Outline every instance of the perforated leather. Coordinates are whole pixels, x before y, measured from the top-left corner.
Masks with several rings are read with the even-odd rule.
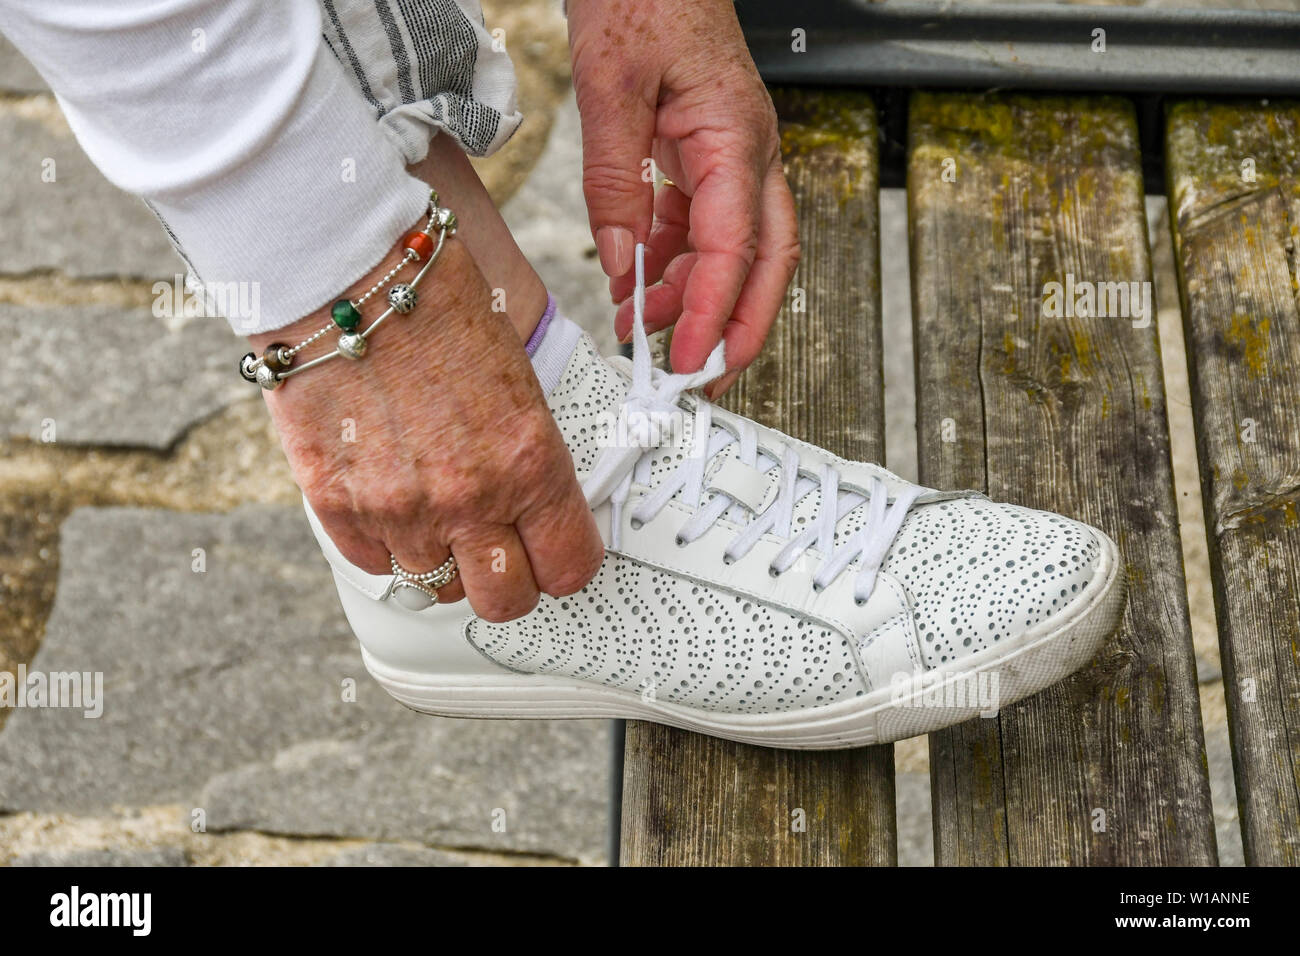
[[[467,625],[466,636],[486,656],[516,671],[567,676],[641,693],[651,692],[657,700],[686,704],[703,710],[736,713],[774,713],[820,706],[866,692],[848,638],[836,630],[742,596],[731,594],[641,564],[623,556],[609,554],[594,580],[582,591],[565,599],[543,596],[536,611],[521,620],[497,625],[473,618]]]
[[[1039,623],[1069,603],[1090,582],[1100,555],[1100,544],[1088,526],[1057,515],[977,498],[962,498],[913,506],[882,567],[898,580],[907,592],[915,641],[927,669],[960,660]],[[599,449],[602,429],[594,425],[594,414],[610,422],[626,390],[625,380],[584,339],[550,401],[580,471],[589,469]],[[673,447],[661,449],[652,460],[651,487],[673,474],[691,448],[693,420],[686,412],[676,426],[680,434]],[[885,632],[861,635],[857,638],[877,659],[906,660],[906,655],[885,653],[876,641],[901,642],[906,629],[895,619]],[[812,490],[795,506],[793,532],[802,531],[815,521],[822,506],[820,490]],[[866,506],[859,506],[838,521],[835,537],[837,547],[860,529],[866,520]],[[710,464],[713,470],[738,457],[739,449],[733,443]],[[742,526],[749,516],[738,504],[727,511],[726,518]]]
[[[865,602],[855,601],[850,569],[815,591],[812,576],[827,556],[809,552],[807,565],[790,565],[777,578],[770,563],[788,540],[768,534],[747,553],[724,563],[728,545],[754,515],[737,504],[706,534],[686,543],[673,535],[693,513],[693,504],[677,500],[638,528],[625,516],[621,549],[609,548],[596,578],[579,593],[565,598],[542,597],[535,612],[502,625],[478,619],[465,607],[458,626],[452,608],[439,609],[438,623],[386,601],[380,635],[362,638],[370,653],[392,664],[443,674],[495,673],[494,667],[597,684],[717,714],[778,714],[824,707],[875,692],[899,676],[953,664],[1039,624],[1069,604],[1092,581],[1101,560],[1101,542],[1089,527],[1059,516],[971,497],[935,500],[937,493],[912,506],[880,568],[878,583]],[[548,400],[579,472],[589,472],[616,421],[628,384],[583,335]],[[342,583],[366,596],[346,604],[353,620],[365,618],[364,602],[384,602],[384,576],[369,576],[347,564],[313,524]],[[692,446],[690,400],[685,398],[675,443],[656,451],[648,482],[651,489],[674,474]],[[758,446],[775,465],[782,441],[799,445],[800,467],[812,475],[835,457],[767,431]],[[740,456],[735,442],[711,461],[709,473],[748,487],[749,465],[718,470]],[[815,526],[823,501],[815,488],[794,506],[793,535]],[[837,547],[869,521],[863,504],[836,524]],[[612,508],[597,507],[597,518],[613,528]],[[444,646],[455,630],[456,654]]]
[[[1100,557],[1100,543],[1088,526],[1055,514],[978,499],[961,499],[919,506],[910,513],[882,567],[904,585],[914,606],[913,615],[926,666],[930,669],[988,648],[1005,636],[1023,632],[1067,606],[1091,580]]]
[[[609,439],[609,429],[615,427],[615,416],[628,386],[599,355],[590,337],[583,335],[566,370],[548,397],[548,403],[579,472],[591,471],[602,441]]]
[[[599,355],[589,337],[583,335],[568,368],[549,397],[548,402],[579,472],[591,470],[601,445],[615,426],[615,415],[627,389],[627,383],[612,366]],[[694,440],[694,419],[686,411],[674,424],[677,430],[671,447],[660,449],[652,459],[649,485],[653,487],[676,472],[692,447]],[[802,498],[795,507],[793,529],[796,533],[805,529],[820,514],[821,492],[815,489]],[[860,529],[866,520],[866,508],[859,507],[845,515],[836,525],[835,544],[840,545]],[[734,444],[721,451],[709,464],[713,473],[739,457],[739,447]],[[741,505],[733,505],[726,514],[727,519],[739,523],[747,521],[749,516]],[[700,502],[704,505],[715,497],[716,491],[706,491]]]

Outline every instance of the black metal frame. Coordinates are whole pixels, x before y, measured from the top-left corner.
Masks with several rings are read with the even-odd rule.
[[[937,3],[872,3],[867,0],[819,0],[801,5],[782,0],[737,0],[736,9],[757,67],[768,84],[863,87],[871,92],[881,110],[881,185],[902,186],[905,180],[907,94],[914,88],[1106,92],[1130,96],[1137,109],[1146,192],[1163,193],[1163,99],[1169,95],[1300,96],[1300,13],[1283,12],[1061,5],[950,6]],[[1093,52],[1093,30],[1105,30],[1105,53]],[[803,30],[804,52],[795,52],[795,29]]]
[[[757,66],[768,82],[789,84],[1031,89],[1200,94],[1300,95],[1300,13],[1283,12],[1062,5],[947,6],[939,3],[871,3],[866,0],[823,0],[797,5],[784,0],[739,0],[735,5]],[[792,50],[794,29],[805,30],[806,53]],[[1105,29],[1105,52],[1093,52],[1093,30]]]

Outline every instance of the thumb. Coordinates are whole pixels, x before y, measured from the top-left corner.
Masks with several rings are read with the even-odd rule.
[[[648,239],[653,217],[653,172],[651,149],[655,125],[657,89],[641,89],[641,84],[615,74],[605,77],[586,75],[579,79],[575,71],[575,88],[581,119],[583,150],[583,185],[591,229],[603,272],[612,278],[626,274],[632,266],[634,243]]]

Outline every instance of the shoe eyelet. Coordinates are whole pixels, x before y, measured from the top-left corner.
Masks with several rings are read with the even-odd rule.
[[[775,578],[779,577],[781,573],[775,567],[769,566],[768,572],[770,577]]]
[[[643,528],[644,522],[638,518],[632,517],[629,522],[630,528],[635,531]]]
[[[675,539],[675,542],[678,547],[685,547],[688,543],[682,536],[678,535]]]
[[[814,593],[821,593],[824,589],[824,587],[815,582],[814,582],[812,586]]]
[[[868,602],[859,598],[855,596],[854,601],[855,605],[859,607],[865,606]]]

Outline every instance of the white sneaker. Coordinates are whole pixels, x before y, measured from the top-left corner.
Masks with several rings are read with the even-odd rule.
[[[990,501],[976,492],[942,492],[914,486],[877,465],[849,462],[685,393],[718,374],[720,349],[703,372],[683,376],[652,369],[642,326],[635,322],[635,360],[600,358],[589,338],[565,319],[555,319],[533,361],[581,477],[606,545],[606,559],[592,583],[569,598],[542,596],[536,610],[512,623],[486,623],[462,603],[412,610],[394,597],[394,578],[367,574],[345,560],[307,509],[369,670],[396,699],[420,712],[459,717],[643,719],[764,746],[806,749],[844,748],[898,740],[985,715],[1048,686],[1086,664],[1120,619],[1124,594],[1116,545],[1100,531],[1063,516]]]

